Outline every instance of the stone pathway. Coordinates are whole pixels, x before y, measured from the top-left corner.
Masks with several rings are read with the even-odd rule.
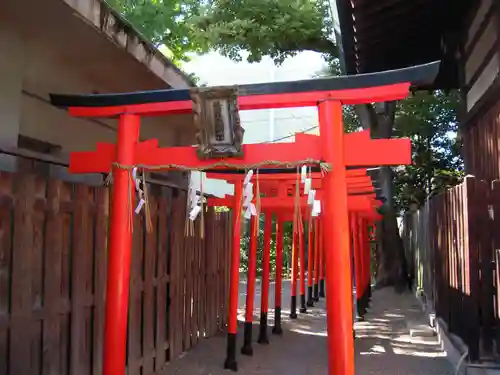
[[[355,342],[356,358],[356,375],[453,375],[453,369],[437,342],[437,338],[422,334],[411,337],[410,330],[425,322],[415,298],[410,295],[397,295],[390,289],[376,291],[373,296],[373,305],[364,322],[356,323],[357,338]],[[327,375],[326,318],[324,308],[324,300],[306,314],[300,314],[296,321],[290,321],[288,317],[289,311],[283,310],[283,325],[285,332],[281,338],[270,334],[271,343],[267,345],[254,344],[254,357],[238,356],[239,373],[246,375]],[[175,361],[166,368],[165,375],[221,375],[230,373],[222,368],[226,347],[225,334],[202,341],[183,357]],[[240,293],[240,306],[244,307],[244,293]],[[238,355],[242,342],[242,334],[238,339]],[[254,341],[257,337],[258,326],[255,324]],[[290,294],[285,284],[284,296]],[[254,322],[258,321],[256,310]],[[270,310],[271,319],[274,312]]]

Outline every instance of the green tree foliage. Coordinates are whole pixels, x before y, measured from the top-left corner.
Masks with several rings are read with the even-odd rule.
[[[338,55],[338,50],[328,37],[331,33],[331,19],[329,15],[327,1],[293,0],[210,0],[206,1],[186,0],[108,0],[109,4],[124,17],[147,38],[157,46],[165,45],[171,58],[175,61],[187,60],[187,53],[214,50],[234,60],[241,60],[243,52],[249,53],[247,59],[252,62],[259,61],[265,56],[270,56],[278,63],[300,51],[307,50],[321,52],[329,57]]]
[[[279,63],[300,51],[307,50],[315,51],[330,55],[338,53],[335,45],[328,38],[331,32],[331,22],[326,1],[294,0],[209,0],[206,4],[202,5],[198,16],[191,19],[196,30],[195,37],[205,50],[214,50],[236,61],[241,60],[241,52],[248,52],[248,61],[253,62],[260,61],[263,56],[269,56]]]
[[[413,164],[395,168],[395,182],[394,189],[395,203],[399,211],[407,210],[411,204],[422,205],[428,197],[460,182],[463,177],[463,161],[460,154],[460,146],[455,137],[458,129],[457,112],[459,100],[457,92],[445,93],[441,91],[433,92],[419,92],[398,103],[395,121],[395,136],[410,137],[412,142]]]
[[[108,4],[134,26],[141,34],[152,42],[157,47],[162,47],[161,50],[175,63],[187,60],[187,53],[194,52],[202,52],[201,46],[196,37],[198,29],[196,29],[193,20],[199,16],[200,6],[200,2],[196,0],[174,0],[170,1],[164,0],[105,0]]]

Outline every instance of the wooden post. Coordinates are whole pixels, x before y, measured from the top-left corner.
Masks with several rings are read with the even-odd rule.
[[[362,245],[363,253],[363,271],[365,283],[364,284],[365,307],[368,308],[370,303],[371,295],[371,248],[369,235],[368,224],[368,220],[364,219],[362,222],[363,242],[363,247]]]
[[[128,311],[129,287],[132,237],[133,203],[132,187],[134,183],[131,179],[130,172],[122,168],[113,165],[113,194],[110,229],[110,247],[108,259],[104,345],[103,360],[103,375],[125,374]],[[136,115],[122,114],[119,119],[116,152],[116,162],[125,165],[134,165],[134,150],[139,138],[140,117]]]
[[[274,326],[272,332],[273,334],[282,335],[281,316],[282,285],[283,257],[283,225],[284,223],[282,217],[278,213],[276,221],[276,258],[275,281],[275,313]]]
[[[248,262],[247,285],[246,306],[246,310],[244,330],[244,343],[240,352],[245,355],[251,356],[253,355],[252,340],[252,328],[255,292],[256,271],[257,261],[257,235],[259,228],[259,216],[253,216],[250,221],[250,241]]]
[[[300,262],[299,278],[300,286],[300,310],[299,308],[300,313],[306,313],[307,311],[306,305],[305,282],[305,252],[304,235],[303,231],[299,233],[299,246],[300,256],[299,254]],[[303,221],[303,217],[299,219]]]
[[[298,256],[298,228],[296,228],[294,223],[292,242],[292,266],[291,293],[290,319],[297,319],[297,299],[296,294],[297,290]]]
[[[234,196],[233,217],[233,238],[231,256],[230,278],[229,299],[228,326],[227,349],[227,356],[224,364],[224,368],[234,371],[237,371],[236,351],[237,317],[237,313],[239,292],[239,275],[240,253],[241,210],[242,192],[242,181],[235,181],[234,188],[235,192]]]
[[[261,294],[261,305],[260,328],[259,332],[258,343],[263,344],[268,344],[269,340],[267,330],[268,307],[269,301],[269,290],[270,268],[270,257],[272,222],[272,215],[271,211],[265,211],[264,232],[264,238],[262,264],[263,264],[262,271]]]
[[[320,236],[319,229],[319,219],[317,216],[314,221],[314,301],[319,301],[319,259],[320,258],[319,249]]]
[[[322,145],[322,153],[324,160],[332,166],[332,171],[326,174],[324,178],[324,189],[325,193],[323,217],[324,221],[324,234],[328,234],[328,241],[324,240],[326,263],[327,315],[328,343],[328,375],[354,375],[354,344],[352,332],[353,323],[352,306],[351,253],[349,247],[349,229],[347,199],[346,169],[344,161],[344,133],[342,117],[342,104],[338,101],[327,100],[319,103],[319,122]]]
[[[314,253],[313,236],[313,218],[309,215],[308,226],[308,239],[307,243],[308,253],[308,274],[307,279],[308,283],[307,296],[307,306],[312,307],[314,306],[313,297],[313,284],[314,280],[313,273]]]
[[[325,283],[324,279],[325,261],[325,256],[324,225],[324,221],[321,217],[319,225],[319,233],[318,237],[319,247],[319,298],[325,298]]]
[[[360,241],[360,237],[362,234],[358,218],[356,214],[352,213],[351,216],[351,228],[353,244],[354,262],[355,286],[356,305],[357,311],[357,315],[361,318],[364,316],[363,307],[362,299],[364,291],[364,278],[363,260],[364,262],[363,253],[362,242]]]

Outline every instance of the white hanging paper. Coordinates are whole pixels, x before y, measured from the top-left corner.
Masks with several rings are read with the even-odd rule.
[[[196,196],[197,198],[197,193],[196,189],[193,188],[195,187],[191,187],[190,190],[189,195],[190,193],[190,201],[192,202],[196,200],[197,199]]]
[[[245,196],[244,203],[243,201],[243,206],[244,208],[249,206],[250,205],[253,198],[253,193],[252,193],[249,195]]]
[[[244,217],[247,221],[248,220],[250,219],[252,215],[250,207],[247,207],[244,213]]]
[[[319,216],[319,215],[321,212],[321,201],[319,200],[314,200],[313,204],[312,215],[313,216]]]
[[[189,218],[193,222],[201,211],[201,206],[197,206],[193,208],[190,213]]]
[[[250,170],[245,177],[243,184],[245,186],[249,183],[252,177],[254,172],[252,171],[254,170]]]
[[[308,205],[313,205],[315,200],[315,198],[316,190],[313,189],[309,191],[308,198]]]
[[[305,195],[309,194],[310,190],[311,190],[312,180],[310,178],[306,178],[304,184],[304,193]]]
[[[249,183],[245,185],[244,192],[245,195],[250,195],[248,194],[253,193],[253,183]]]
[[[305,165],[303,165],[301,169],[301,182],[304,183],[305,183],[305,182],[307,175],[307,166]]]
[[[198,195],[194,195],[194,197],[191,201],[191,209],[193,209],[198,205],[200,197]]]
[[[252,202],[250,205],[250,211],[252,216],[256,216],[257,215],[257,211],[255,206]]]
[[[139,214],[139,213],[144,205],[145,204],[145,200],[141,198],[135,210],[135,213],[138,214]]]

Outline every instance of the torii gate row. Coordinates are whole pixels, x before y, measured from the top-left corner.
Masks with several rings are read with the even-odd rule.
[[[259,175],[258,179],[261,187],[261,193],[264,189],[267,194],[278,193],[284,195],[295,194],[297,179],[294,175],[281,173],[283,174],[269,175]],[[373,188],[373,182],[370,176],[357,174],[352,176],[348,174],[346,180],[348,187],[350,193],[356,193],[368,191]],[[240,181],[245,177],[242,175],[231,175],[220,173],[207,173],[207,178],[214,179],[223,180],[233,185],[236,181]],[[311,188],[317,190],[321,189],[323,185],[321,173],[313,173],[311,179]],[[303,184],[300,184],[300,190],[303,191]],[[358,172],[357,170],[347,172]],[[271,178],[276,175],[275,179]],[[257,180],[253,177],[253,181]]]
[[[381,203],[375,199],[375,195],[367,193],[363,195],[348,196],[348,207],[352,217],[356,216],[362,219],[369,219],[373,220],[380,219],[380,215],[374,210],[380,207]],[[264,197],[260,198],[261,209],[268,214],[280,210],[286,210],[288,207],[288,211],[297,204],[296,198],[282,195],[275,197]],[[234,205],[234,198],[227,196],[224,198],[208,198],[208,206],[225,206],[230,207]],[[312,296],[313,292],[312,277],[308,278],[308,304],[312,304]],[[301,299],[302,309],[305,310],[305,290],[301,276]],[[307,198],[300,197],[299,200],[301,208],[308,209]],[[266,180],[260,192],[266,192],[270,180]],[[309,259],[312,259],[312,249],[309,247]],[[301,259],[301,268],[304,269],[303,261],[304,257],[302,254]],[[293,300],[296,297],[292,290],[292,305],[294,305]],[[318,198],[321,198],[321,191],[318,191]],[[351,232],[357,227],[351,226]],[[311,270],[309,270],[309,275],[312,275]],[[253,200],[255,205],[256,198]],[[309,266],[313,265],[309,262]],[[355,269],[357,272],[359,267]],[[357,280],[360,280],[358,275]],[[368,191],[368,187],[365,189]]]
[[[271,179],[272,175],[267,175],[259,176],[258,181],[260,193],[266,195],[266,197],[275,196],[295,196],[297,185],[297,178],[290,174],[276,174],[279,179],[275,180]],[[347,183],[348,193],[352,195],[357,194],[369,194],[375,192],[371,178],[365,175],[366,176],[357,176],[346,178]],[[233,184],[237,181],[241,181],[244,177],[243,175],[238,175],[228,176],[227,174],[217,173],[207,173],[207,177],[213,179],[225,180],[228,183]],[[314,179],[312,179],[310,188],[318,191],[322,189],[323,183],[319,176],[314,176]],[[303,184],[299,184],[300,195],[303,195]],[[225,199],[231,199],[230,196],[226,195]],[[254,182],[257,178],[253,178]]]
[[[270,250],[272,214],[276,213],[276,267],[274,323],[272,333],[278,335],[282,334],[281,319],[281,303],[283,251],[283,222],[295,220],[292,213],[293,206],[289,205],[278,208],[267,209],[265,204],[262,208],[265,214],[264,231],[263,266],[261,289],[261,301],[259,335],[257,342],[261,344],[269,343],[267,328],[270,266]],[[313,242],[312,227],[308,232],[308,241],[310,245],[308,249],[309,262],[308,267],[308,298],[306,304],[305,289],[304,243],[303,239],[299,241],[301,266],[300,279],[301,313],[307,313],[306,305],[312,307],[320,296],[324,297],[324,283],[320,283],[319,279],[323,280],[323,252],[319,249],[321,240],[319,232],[319,216],[313,222],[315,235]],[[250,242],[248,260],[247,290],[243,345],[241,349],[241,354],[253,356],[252,340],[253,314],[254,305],[257,250],[256,227],[260,222],[258,216],[253,216],[250,220]],[[292,257],[294,261],[291,294],[291,319],[297,318],[297,305],[296,290],[298,267],[297,236],[294,236],[294,245]],[[361,281],[362,270],[370,270],[360,264],[359,252],[356,252],[356,278],[359,291],[366,282]],[[382,217],[372,209],[368,211],[361,211],[355,216],[375,220]],[[208,205],[214,205],[217,199],[209,198]],[[226,203],[231,205],[235,200],[231,199]],[[268,200],[281,200],[278,196]],[[315,274],[313,276],[313,262],[315,263],[314,270]],[[369,275],[363,279],[368,280]]]
[[[354,352],[352,335],[347,334],[352,328],[352,315],[348,307],[351,296],[350,262],[349,253],[346,165],[366,166],[408,164],[411,160],[409,140],[358,140],[353,147],[344,147],[350,136],[343,136],[342,105],[391,101],[403,99],[407,96],[412,82],[422,85],[433,82],[439,69],[439,62],[416,67],[371,74],[298,81],[238,86],[237,102],[240,110],[313,106],[318,108],[319,122],[321,137],[298,138],[297,142],[285,144],[249,145],[243,147],[244,156],[240,158],[224,158],[225,168],[246,170],[250,165],[263,164],[270,168],[301,164],[305,160],[316,160],[329,165],[333,170],[324,177],[325,208],[322,213],[325,229],[332,232],[331,241],[325,244],[327,273],[326,279],[329,296],[327,302],[328,340],[329,355],[328,360],[329,375],[354,375]],[[133,185],[130,181],[129,169],[139,165],[147,169],[210,169],[216,161],[198,160],[195,147],[158,148],[155,140],[139,142],[140,117],[185,113],[192,113],[191,89],[169,89],[143,92],[81,95],[51,95],[51,104],[68,109],[70,114],[77,117],[119,118],[116,146],[103,144],[94,152],[71,153],[69,171],[76,173],[88,173],[109,172],[112,166],[113,180],[112,207],[110,225],[110,244],[108,264],[103,364],[103,375],[123,375],[125,371],[131,242],[130,215],[134,213],[130,203]],[[236,342],[241,215],[233,215],[233,235],[229,295],[228,344],[225,368],[237,371]],[[241,183],[236,183],[235,200],[240,202],[242,193]],[[338,267],[342,272],[327,271],[332,267]]]
[[[366,311],[367,301],[367,288],[370,276],[370,268],[365,265],[371,263],[369,249],[359,247],[368,244],[368,237],[366,232],[360,232],[362,225],[366,226],[368,221],[380,220],[382,216],[373,209],[380,207],[380,202],[374,201],[378,203],[370,209],[370,205],[362,201],[363,197],[373,200],[375,196],[368,191],[373,190],[371,184],[371,178],[366,176],[347,179],[349,191],[355,178],[361,184],[364,195],[354,198],[350,196],[347,200],[359,200],[367,205],[356,208],[350,206],[351,226],[351,231],[355,264],[356,293],[358,316],[362,317]],[[271,179],[272,175],[266,175],[265,181],[260,181],[260,192],[267,194],[273,187],[278,193],[276,199],[268,198],[262,198],[264,202],[261,209],[270,213],[267,202],[279,201],[281,205],[296,204],[294,199],[288,196],[296,187],[287,187],[297,183],[293,175],[287,175],[280,175],[280,182]],[[301,312],[307,312],[306,306],[313,306],[313,273],[311,260],[308,264],[308,275],[307,304],[306,299],[303,272],[300,273],[300,282]],[[296,319],[296,286],[292,286],[291,317]],[[304,271],[304,250],[302,245],[300,249],[300,268]],[[312,188],[321,189],[321,180],[317,179],[312,181]],[[312,246],[308,247],[308,259],[313,259]],[[308,230],[308,243],[312,243],[311,239],[312,231]],[[281,318],[277,312],[274,319],[279,322]],[[315,283],[315,295],[319,295],[318,287]],[[213,174],[209,177],[224,177],[222,173],[217,176]],[[230,182],[241,177],[237,176],[229,179]],[[322,284],[322,293],[324,296],[324,284]],[[321,191],[318,191],[318,198],[321,197]],[[266,323],[261,320],[261,325]]]
[[[252,180],[259,182],[259,192],[267,196],[260,198],[260,207],[265,214],[262,285],[261,289],[261,313],[258,343],[268,343],[267,326],[269,279],[269,266],[270,236],[266,235],[271,232],[271,214],[281,211],[287,212],[297,205],[296,198],[293,197],[297,182],[297,176],[289,174],[267,174],[257,177],[255,174]],[[318,244],[320,240],[317,230],[314,237],[315,247],[313,255],[312,227],[308,229],[308,270],[307,303],[306,299],[305,276],[305,252],[303,238],[299,239],[299,252],[295,251],[297,246],[296,242],[297,238],[294,236],[295,247],[292,256],[293,261],[292,274],[290,319],[297,319],[297,285],[298,259],[300,251],[300,313],[307,313],[307,306],[314,307],[314,298],[319,299],[320,294],[324,297],[324,283],[319,284],[318,277],[324,273],[317,268],[323,266],[318,259]],[[352,217],[359,217],[359,221],[364,217],[380,218],[374,209],[380,207],[381,203],[375,199],[375,194],[370,194],[373,189],[371,178],[366,176],[366,170],[347,179],[348,191],[358,192],[364,195],[348,196],[348,207]],[[253,218],[251,222],[247,291],[244,333],[244,343],[241,350],[242,354],[253,355],[252,342],[253,304],[255,289],[256,246],[255,231],[254,227],[259,224]],[[360,250],[357,245],[363,243],[357,232],[358,228],[351,225],[351,234],[356,241],[352,241],[355,264],[356,295],[358,316],[363,316],[367,306],[360,300],[370,275],[365,277],[364,273],[370,269],[363,265],[366,261],[365,257],[360,257]],[[275,311],[273,333],[278,334],[282,333],[281,324],[281,276],[276,271]],[[224,180],[229,183],[234,183],[243,179],[246,175],[240,174],[208,173],[206,177]],[[223,198],[209,198],[207,204],[211,206],[234,206],[234,198],[227,195]],[[321,189],[321,174],[317,173],[311,183],[313,189]],[[307,213],[308,204],[306,198],[300,197],[300,207]],[[282,257],[277,238],[277,265],[282,264]],[[313,257],[318,260],[315,270],[317,274],[313,277]],[[317,199],[321,198],[321,190],[317,190]],[[268,197],[270,192],[275,193],[273,197]],[[272,178],[280,176],[279,181]],[[278,226],[276,233],[281,233]],[[283,213],[279,220],[284,218]],[[257,202],[255,197],[253,203]]]
[[[375,194],[369,195],[349,195],[347,200],[348,206],[347,205],[349,211],[365,211],[381,207],[382,203],[374,198],[376,198]],[[296,202],[294,197],[261,197],[260,200],[261,208],[264,210],[271,210],[289,208],[293,208]],[[218,207],[222,206],[225,207],[234,207],[234,196],[227,196],[224,198],[216,198],[210,197],[207,201],[207,206]],[[311,206],[307,202],[307,197],[300,197],[299,202],[301,209],[305,209]],[[318,191],[319,197],[317,198],[321,199],[322,195],[321,191]],[[256,205],[256,199],[252,202]]]
[[[369,249],[361,247],[368,244],[367,232],[363,231],[369,221],[381,220],[381,216],[372,208],[377,208],[382,204],[374,198],[372,180],[367,174],[366,169],[346,171],[346,177],[349,193],[364,194],[355,197],[349,196],[348,201],[351,221],[350,226],[355,264],[356,296],[357,301],[356,305],[358,316],[363,318],[369,299],[367,291],[370,277],[370,267],[365,265],[370,263],[370,256]],[[267,196],[260,199],[261,207],[264,212],[272,212],[270,208],[279,209],[285,206],[296,205],[296,200],[291,197],[296,193],[297,176],[290,173],[282,173],[280,174],[264,174],[254,178],[260,184],[259,191]],[[306,304],[304,279],[301,272],[300,288],[301,306],[301,312],[306,312],[306,306],[313,306],[313,295],[319,297],[319,290],[318,275],[316,275],[316,282],[313,289],[312,262],[308,262],[308,277],[307,300]],[[230,184],[245,177],[241,174],[213,173],[207,173],[208,178],[224,180]],[[317,199],[321,197],[322,173],[316,172],[308,175],[311,180],[311,189],[317,189]],[[226,195],[224,199],[211,198],[208,205],[231,205],[232,197]],[[296,287],[293,286],[291,296],[291,317],[296,319]],[[245,345],[243,351],[248,353],[251,340],[245,329]],[[275,313],[275,320],[280,328],[281,315],[281,308]],[[301,248],[300,268],[304,269],[304,260],[303,248]],[[261,328],[259,337],[259,341],[265,340],[265,330]],[[312,259],[312,246],[308,247],[308,259]],[[301,197],[301,208],[307,208],[307,204]],[[253,315],[247,312],[247,316],[251,319],[245,323],[250,325]],[[282,198],[278,200],[268,198],[269,194]],[[366,200],[374,200],[375,205],[371,206]],[[321,284],[321,294],[324,295],[324,284]],[[276,325],[274,331],[281,331]],[[266,324],[261,318],[261,326]],[[253,287],[249,283],[248,290]],[[299,187],[303,192],[301,183]],[[307,236],[311,236],[310,230]],[[311,243],[310,237],[307,243]]]
[[[260,181],[272,181],[291,180],[296,171],[294,170],[286,172],[282,170],[275,171],[271,170],[264,170],[259,176]],[[215,172],[211,171],[207,171],[206,174],[207,178],[226,180],[228,183],[243,179],[246,176],[240,171],[219,171]],[[352,179],[369,177],[366,168],[358,168],[356,169],[346,169],[346,179],[350,180]],[[314,180],[325,178],[323,173],[315,171],[308,175]]]

